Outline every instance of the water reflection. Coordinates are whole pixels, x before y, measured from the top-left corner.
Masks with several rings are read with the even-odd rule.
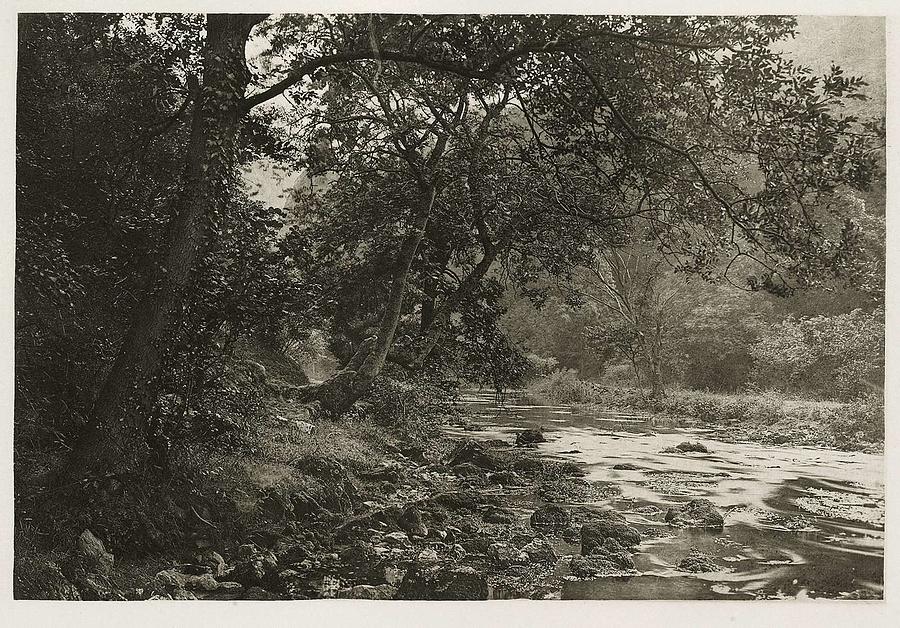
[[[465,401],[478,407],[479,438],[512,440],[516,432],[527,427],[543,427],[548,442],[539,445],[544,454],[585,464],[588,481],[614,482],[622,494],[595,504],[615,507],[648,538],[634,557],[640,575],[565,583],[562,598],[595,599],[719,599],[840,597],[856,590],[858,596],[880,596],[883,590],[884,506],[883,456],[800,447],[767,446],[751,443],[727,443],[705,437],[703,429],[656,429],[641,414],[579,413],[561,406],[542,406],[524,398],[513,398],[500,408],[489,397],[471,396]],[[697,497],[709,498],[727,517],[722,531],[672,529],[662,522],[660,514],[673,504]],[[723,569],[714,573],[686,574],[675,568],[693,547],[714,557]],[[689,439],[706,445],[710,454],[661,454],[661,450]],[[633,464],[637,469],[614,470],[613,464]]]

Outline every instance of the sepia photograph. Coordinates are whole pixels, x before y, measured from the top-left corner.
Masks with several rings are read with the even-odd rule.
[[[655,600],[752,602],[851,601],[859,608],[885,598],[885,346],[887,182],[887,20],[880,15],[588,13],[362,13],[106,12],[14,12],[14,206],[14,330],[11,340],[11,593],[15,600],[181,603],[321,600],[317,613],[347,601],[541,601],[545,613],[570,601]]]

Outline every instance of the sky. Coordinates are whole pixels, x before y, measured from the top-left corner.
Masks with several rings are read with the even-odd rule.
[[[869,105],[873,112],[883,113],[885,105],[885,21],[883,17],[821,16],[798,16],[798,34],[794,39],[783,42],[782,49],[794,59],[820,73],[828,70],[832,61],[842,67],[846,74],[863,76],[869,84],[865,91],[872,99]]]

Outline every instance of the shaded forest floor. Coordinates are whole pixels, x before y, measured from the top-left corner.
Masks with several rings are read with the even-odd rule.
[[[481,442],[448,438],[436,432],[424,437],[356,418],[310,423],[306,411],[274,396],[268,398],[269,413],[234,447],[197,454],[191,483],[169,484],[163,502],[147,499],[138,519],[152,529],[156,544],[148,551],[124,532],[135,513],[122,512],[123,520],[94,521],[73,543],[48,547],[34,527],[23,525],[21,512],[16,534],[15,594],[17,598],[129,600],[152,599],[299,599],[331,597],[378,599],[484,599],[490,596],[543,598],[559,596],[562,578],[574,571],[585,577],[628,571],[632,566],[625,544],[610,543],[616,557],[583,559],[581,555],[581,527],[589,521],[619,516],[587,507],[563,509],[553,503],[585,500],[607,489],[586,483],[577,464],[541,459],[533,448],[502,441]]]

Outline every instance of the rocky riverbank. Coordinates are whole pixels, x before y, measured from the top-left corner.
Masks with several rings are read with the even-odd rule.
[[[558,599],[564,581],[635,573],[632,552],[642,541],[642,533],[615,511],[586,505],[616,492],[614,484],[585,482],[580,465],[541,458],[532,444],[543,439],[539,432],[525,431],[511,441],[440,438],[426,450],[413,446],[399,448],[385,461],[352,471],[344,464],[326,456],[306,456],[294,462],[295,468],[318,482],[313,488],[289,491],[271,488],[261,493],[254,507],[260,517],[254,531],[240,542],[218,548],[206,542],[168,562],[119,563],[90,530],[83,532],[71,556],[52,572],[54,581],[43,588],[47,597],[94,599],[296,599],[325,598],[473,600],[504,597]],[[673,525],[707,525],[710,514],[698,524],[696,514],[712,507],[699,503],[686,512],[655,513]],[[685,555],[687,572],[707,563]]]

